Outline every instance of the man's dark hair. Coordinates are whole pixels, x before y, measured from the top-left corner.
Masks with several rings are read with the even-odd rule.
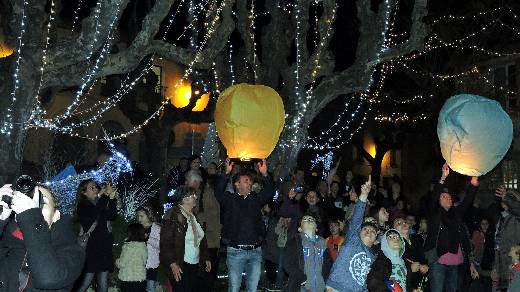
[[[128,224],[127,233],[127,242],[136,241],[141,242],[145,242],[146,240],[144,227],[141,224],[137,223],[133,223],[129,225]]]
[[[241,170],[241,171],[234,175],[233,174],[232,180],[232,182],[233,186],[236,182],[238,182],[242,176],[248,176],[252,181],[252,175],[249,171],[245,170]]]

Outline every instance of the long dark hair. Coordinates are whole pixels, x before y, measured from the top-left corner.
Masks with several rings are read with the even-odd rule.
[[[144,242],[146,241],[145,230],[144,228],[141,224],[137,223],[133,223],[129,225],[128,224],[127,233],[127,242],[137,241],[138,242]]]
[[[89,183],[93,182],[98,188],[99,190],[99,184],[98,186],[97,182],[92,179],[88,179],[81,181],[77,189],[76,194],[75,204],[74,213],[75,217],[77,217],[77,213],[79,204],[83,201],[87,199],[84,195],[84,194],[87,190],[87,187]]]

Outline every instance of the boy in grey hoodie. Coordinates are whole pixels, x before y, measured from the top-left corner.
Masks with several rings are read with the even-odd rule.
[[[363,292],[368,291],[366,285],[366,279],[375,258],[375,255],[371,248],[376,239],[377,227],[373,223],[367,222],[363,223],[363,216],[367,202],[367,198],[371,188],[371,177],[361,188],[361,193],[355,206],[354,213],[350,222],[344,245],[340,251],[338,257],[334,263],[329,277],[327,281],[327,291],[332,292],[336,291],[341,292]]]

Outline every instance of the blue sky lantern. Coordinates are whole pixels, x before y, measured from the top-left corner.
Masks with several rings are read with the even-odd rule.
[[[451,169],[461,174],[472,176],[480,176],[489,172],[503,159],[511,145],[513,133],[513,125],[511,119],[498,102],[481,96],[468,94],[461,94],[450,97],[443,106],[439,115],[437,130],[442,154]]]

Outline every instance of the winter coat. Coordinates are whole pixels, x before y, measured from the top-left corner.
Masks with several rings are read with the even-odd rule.
[[[107,222],[115,220],[117,213],[117,199],[109,199],[107,195],[102,195],[95,204],[87,199],[83,199],[78,203],[77,212],[77,219],[86,233],[97,218],[98,222],[89,238],[86,249],[85,272],[112,272],[114,268],[114,263],[112,251],[112,247],[114,242],[113,234],[108,230]]]
[[[520,263],[516,263],[511,265],[510,270],[511,275],[510,276],[510,280],[507,292],[515,292],[520,291]]]
[[[327,273],[330,269],[332,262],[323,238],[318,236],[315,243],[310,247],[303,243],[305,234],[301,233],[289,240],[283,251],[284,255],[283,267],[289,276],[287,288],[283,291],[291,292],[304,291],[324,291],[325,287],[325,280],[328,275]],[[302,286],[305,281],[307,283]]]
[[[497,272],[499,276],[498,286],[501,290],[507,288],[510,274],[511,257],[508,256],[511,246],[520,244],[520,217],[512,215],[510,211],[506,216],[502,218],[497,226],[497,232],[495,240],[495,257],[493,267]],[[515,207],[512,212],[520,212]]]
[[[208,185],[204,189],[204,191],[200,199],[201,204],[195,208],[194,213],[198,213],[197,217],[201,225],[205,225],[205,231],[208,248],[220,248],[220,238],[222,226],[220,220],[220,206],[214,194],[214,190]],[[203,208],[199,207],[203,205]]]
[[[131,241],[133,242],[124,242],[121,253],[120,258],[116,260],[116,265],[119,269],[118,278],[119,280],[124,281],[140,282],[146,280],[147,247],[145,242]]]
[[[278,235],[275,232],[276,226],[278,221],[278,217],[268,217],[267,229],[264,242],[263,241],[262,248],[263,258],[273,263],[278,263],[280,250],[277,246],[277,239]]]
[[[423,246],[423,238],[419,235],[410,235],[408,240],[404,239],[405,243],[405,250],[403,258],[405,259],[405,263],[409,272],[408,275],[408,285],[414,288],[418,287],[421,280],[423,279],[424,275],[419,272],[411,272],[411,264],[408,260],[415,262],[418,262],[423,265],[427,265],[428,263],[425,257]]]
[[[432,200],[432,208],[434,208],[428,221],[428,234],[425,242],[424,249],[427,260],[430,265],[434,263],[444,254],[443,251],[446,248],[442,245],[451,240],[458,240],[457,244],[461,246],[465,254],[469,254],[471,251],[470,241],[463,220],[465,213],[472,204],[476,194],[477,188],[470,185],[466,192],[466,195],[464,199],[459,205],[451,207],[449,211],[446,211],[439,206],[439,200],[443,185],[439,183],[435,188],[434,193],[435,195]],[[449,217],[452,222],[452,226],[443,226],[442,222],[444,217]],[[444,232],[446,228],[454,232]],[[442,236],[446,236],[446,238],[442,238]],[[456,249],[455,251],[451,253],[456,253]]]
[[[166,272],[171,284],[177,283],[176,282],[170,266],[172,263],[176,263],[180,266],[184,263],[185,247],[185,239],[189,223],[182,213],[179,206],[175,206],[170,209],[164,217],[161,229],[160,248],[160,262]],[[207,246],[206,236],[204,236],[201,241],[199,247],[200,251],[199,256],[199,265],[201,272],[205,267],[205,261],[209,260],[209,256]]]
[[[340,250],[339,254],[334,263],[331,272],[327,281],[328,286],[340,292],[350,292],[367,291],[366,284],[366,278],[370,270],[370,268],[375,258],[373,251],[369,247],[365,246],[360,237],[361,225],[362,225],[364,213],[367,203],[358,199],[349,227],[344,245]]]
[[[146,243],[147,247],[147,256],[146,269],[154,269],[158,267],[160,263],[159,259],[160,237],[161,225],[154,222],[151,227],[151,230]]]
[[[369,292],[384,292],[388,291],[387,285],[387,281],[397,281],[403,290],[405,292],[407,291],[412,292],[408,279],[409,270],[403,258],[405,251],[405,241],[401,236],[401,245],[402,247],[399,255],[390,249],[386,236],[388,230],[381,238],[381,250],[373,264],[367,278],[367,286]]]
[[[83,268],[85,253],[77,243],[77,237],[74,231],[72,220],[69,216],[63,216],[49,228],[43,217],[40,208],[34,208],[17,215],[16,222],[12,218],[4,221],[0,221],[0,291],[19,291],[19,275],[25,255],[27,258],[28,267],[30,271],[28,284],[24,291],[28,292],[37,291],[70,291],[75,281],[79,276]]]
[[[273,199],[274,193],[274,188],[272,180],[268,177],[263,177],[263,189],[258,193],[252,192],[245,198],[233,192],[229,192],[226,187],[228,184],[229,178],[227,175],[219,177],[215,191],[215,195],[223,213],[222,216],[223,222],[222,241],[228,244],[239,244],[232,241],[237,237],[237,235],[240,229],[240,225],[243,220],[240,216],[239,208],[247,208],[240,211],[250,214],[250,221],[254,223],[255,233],[257,236],[257,242],[259,243],[263,242],[265,234],[262,221],[262,215],[261,210],[263,206]]]

